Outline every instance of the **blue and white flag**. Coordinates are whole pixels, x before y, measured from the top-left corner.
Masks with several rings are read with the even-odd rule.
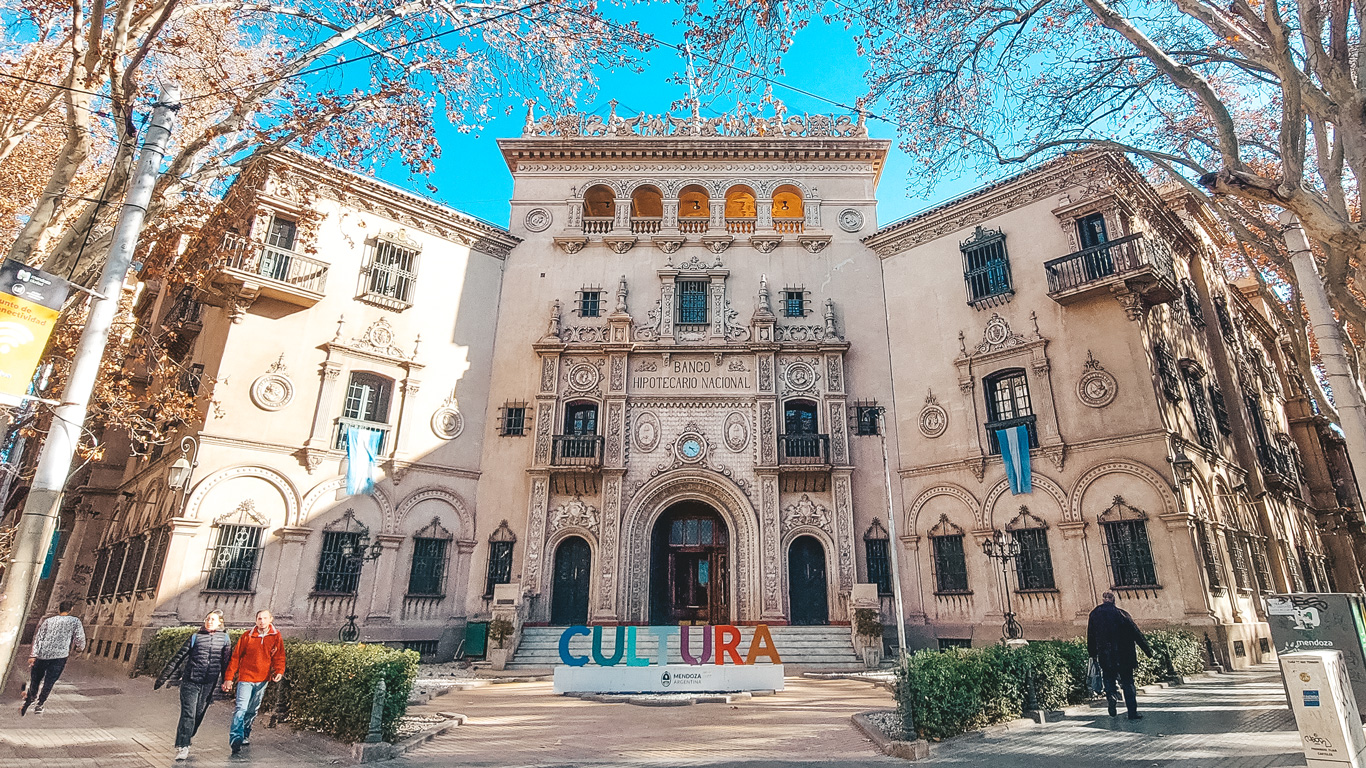
[[[1028,425],[1018,425],[996,431],[997,440],[1000,447],[1009,486],[1013,495],[1032,494],[1032,485],[1029,448],[1030,443]]]
[[[375,430],[353,427],[348,427],[346,434],[347,468],[346,477],[346,488],[348,495],[368,495],[373,494],[380,444],[382,432]]]

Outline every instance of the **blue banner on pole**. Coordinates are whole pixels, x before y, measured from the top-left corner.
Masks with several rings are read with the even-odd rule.
[[[49,549],[45,558],[43,567],[40,575],[40,579],[46,579],[51,577],[60,539],[60,530],[54,530]]]
[[[346,486],[348,495],[368,495],[373,493],[381,437],[382,433],[376,430],[353,427],[348,427],[346,434],[347,463]]]
[[[996,433],[1010,489],[1013,495],[1032,494],[1032,485],[1029,448],[1030,444],[1027,425],[1018,425],[996,431]]]

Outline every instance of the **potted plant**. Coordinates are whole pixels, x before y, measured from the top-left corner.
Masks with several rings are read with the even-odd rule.
[[[495,670],[504,670],[513,650],[506,647],[507,640],[515,633],[515,627],[511,621],[504,616],[497,616],[489,623],[488,634],[489,638],[493,645],[488,652],[488,658]]]
[[[861,642],[861,652],[866,667],[870,669],[876,668],[881,664],[883,647],[883,634],[884,628],[877,610],[869,608],[860,608],[855,610],[855,633]]]

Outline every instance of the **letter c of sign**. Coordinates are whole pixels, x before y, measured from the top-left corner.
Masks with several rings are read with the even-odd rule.
[[[577,625],[568,628],[563,632],[559,641],[559,655],[562,662],[569,666],[576,667],[585,666],[589,660],[588,656],[576,656],[571,654],[569,646],[572,638],[578,635],[588,636],[592,633],[587,626]]]

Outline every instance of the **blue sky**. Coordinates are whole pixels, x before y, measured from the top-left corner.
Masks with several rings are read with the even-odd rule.
[[[394,166],[380,173],[387,181],[434,197],[459,210],[504,226],[508,223],[512,179],[495,142],[498,138],[519,136],[526,112],[519,99],[516,104],[494,104],[498,117],[474,133],[461,133],[447,125],[439,132],[444,154],[431,181],[439,190],[434,194],[422,189],[421,181],[409,179],[405,170]],[[849,105],[864,92],[864,63],[857,55],[851,32],[840,26],[826,26],[817,21],[801,32],[785,63],[786,73],[780,81]],[[584,111],[606,114],[609,99],[617,99],[619,114],[660,113],[685,94],[685,87],[668,82],[685,69],[681,54],[661,46],[650,52],[644,72],[601,72],[599,93],[586,99]],[[938,185],[928,197],[907,197],[909,159],[894,146],[878,186],[879,224],[885,224],[980,185],[984,180],[975,177],[947,180]],[[682,31],[671,23],[680,7],[670,3],[625,8],[647,32],[667,43],[682,43]],[[827,103],[780,88],[776,90],[791,112],[829,113],[839,111]],[[870,136],[896,140],[894,128],[884,122],[869,120]],[[711,103],[711,114],[723,113],[735,105],[721,97]],[[543,114],[547,105],[541,105],[537,114]],[[510,105],[513,113],[503,114]]]

